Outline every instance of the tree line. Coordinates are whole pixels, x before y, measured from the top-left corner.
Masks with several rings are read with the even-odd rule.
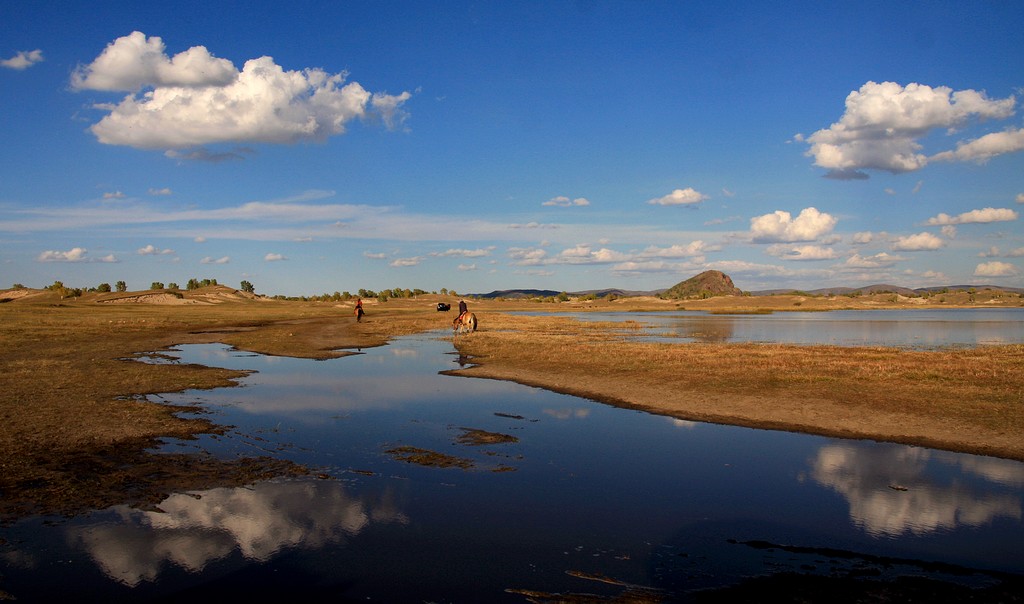
[[[336,291],[332,294],[327,293],[309,296],[290,296],[276,295],[272,298],[278,300],[331,302],[348,301],[356,298],[363,299],[376,299],[380,302],[385,302],[391,299],[414,298],[428,293],[455,296],[459,295],[456,291],[443,288],[439,291],[430,292],[420,289],[394,288],[377,291],[366,289],[359,289],[355,295],[347,291],[342,292]]]
[[[375,299],[383,303],[390,299],[411,298],[430,293],[455,296],[460,295],[453,289],[443,288],[439,291],[430,292],[417,288],[393,288],[377,291],[366,289],[359,289],[356,294],[336,291],[332,294],[305,296],[292,296],[274,295],[272,299],[303,301],[347,301],[354,298]],[[112,286],[105,282],[93,287],[82,288],[66,286],[62,281],[54,281],[54,283],[44,288],[60,294],[62,298],[79,297],[87,292],[108,293],[114,291],[122,293],[127,291],[127,284],[123,281],[118,281]],[[216,279],[201,279],[192,278],[186,284],[186,290],[190,291],[219,284]],[[160,290],[181,291],[179,283],[173,282],[168,283],[153,281],[148,290]],[[246,279],[240,282],[240,290],[247,293],[255,293],[255,286]],[[12,289],[28,289],[22,283],[15,283]]]

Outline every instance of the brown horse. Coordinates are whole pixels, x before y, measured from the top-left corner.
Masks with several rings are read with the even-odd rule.
[[[478,326],[478,322],[474,313],[468,312],[459,316],[453,323],[453,331],[457,334],[462,333],[465,331],[476,331]]]

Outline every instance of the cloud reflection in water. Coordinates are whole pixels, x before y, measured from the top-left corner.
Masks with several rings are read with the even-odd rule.
[[[376,501],[349,496],[339,482],[306,480],[261,483],[249,488],[219,488],[196,493],[172,495],[159,504],[159,511],[141,511],[126,507],[115,508],[119,521],[75,529],[70,540],[82,546],[106,575],[129,586],[157,579],[165,563],[170,563],[194,573],[202,571],[210,562],[227,557],[236,549],[247,559],[263,563],[285,548],[313,549],[340,542],[358,534],[374,522],[408,524],[409,520],[386,493]]]
[[[864,447],[851,444],[836,444],[822,447],[811,461],[811,479],[843,495],[849,503],[851,520],[871,535],[877,537],[894,537],[907,533],[922,535],[941,530],[951,530],[959,526],[982,526],[1001,516],[1020,520],[1022,513],[1022,503],[1019,496],[999,492],[995,487],[984,491],[965,480],[953,480],[951,484],[938,484],[926,471],[929,462],[940,463],[951,461],[953,456],[936,455],[934,460],[930,450],[903,446],[881,447]],[[1024,465],[993,459],[991,464],[979,457],[969,467],[959,464],[964,474],[970,474],[1003,485],[1024,478]]]

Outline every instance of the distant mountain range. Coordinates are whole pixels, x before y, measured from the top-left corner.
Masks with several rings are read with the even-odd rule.
[[[467,294],[473,297],[487,299],[503,298],[510,299],[554,297],[560,295],[563,291],[532,289],[511,289],[507,290],[497,290],[484,294]],[[566,294],[575,297],[591,295],[598,297],[603,297],[610,294],[621,297],[656,296],[666,290],[640,291],[611,288],[610,289],[575,291],[565,291]]]
[[[918,296],[923,294],[947,291],[991,290],[1011,293],[1024,294],[1024,288],[1018,288],[993,285],[955,285],[912,288],[888,284],[875,284],[861,287],[832,287],[809,290],[801,290],[790,288],[750,291],[750,295],[757,296],[780,295],[798,293],[814,295],[835,295],[891,293],[907,296]],[[708,271],[668,288],[644,291],[613,288],[564,292],[573,297],[592,295],[596,297],[603,297],[609,294],[620,297],[659,296],[671,290],[684,291],[694,288],[694,283],[702,283],[710,277],[729,279],[728,277],[715,271]],[[510,289],[508,290],[497,290],[484,294],[469,294],[475,297],[487,299],[502,298],[512,299],[531,298],[541,298],[558,296],[563,291],[535,289]]]
[[[887,284],[875,284],[861,287],[834,287],[809,290],[783,289],[752,291],[752,295],[767,295],[788,294],[798,292],[814,295],[845,295],[853,293],[869,294],[876,293],[894,293],[907,296],[913,296],[928,293],[936,293],[946,291],[965,291],[974,290],[979,291],[986,290],[1001,291],[1011,293],[1024,293],[1024,288],[1017,288],[993,285],[958,285],[938,286],[919,288],[910,288]]]

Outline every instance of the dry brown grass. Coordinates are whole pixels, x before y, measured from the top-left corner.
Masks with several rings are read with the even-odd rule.
[[[801,346],[765,344],[673,344],[633,342],[615,334],[608,326],[557,318],[490,315],[487,330],[458,340],[459,350],[483,365],[461,373],[513,380],[683,418],[847,436],[874,438],[1024,459],[1024,346],[1016,345],[930,351],[918,351],[876,347]]]

